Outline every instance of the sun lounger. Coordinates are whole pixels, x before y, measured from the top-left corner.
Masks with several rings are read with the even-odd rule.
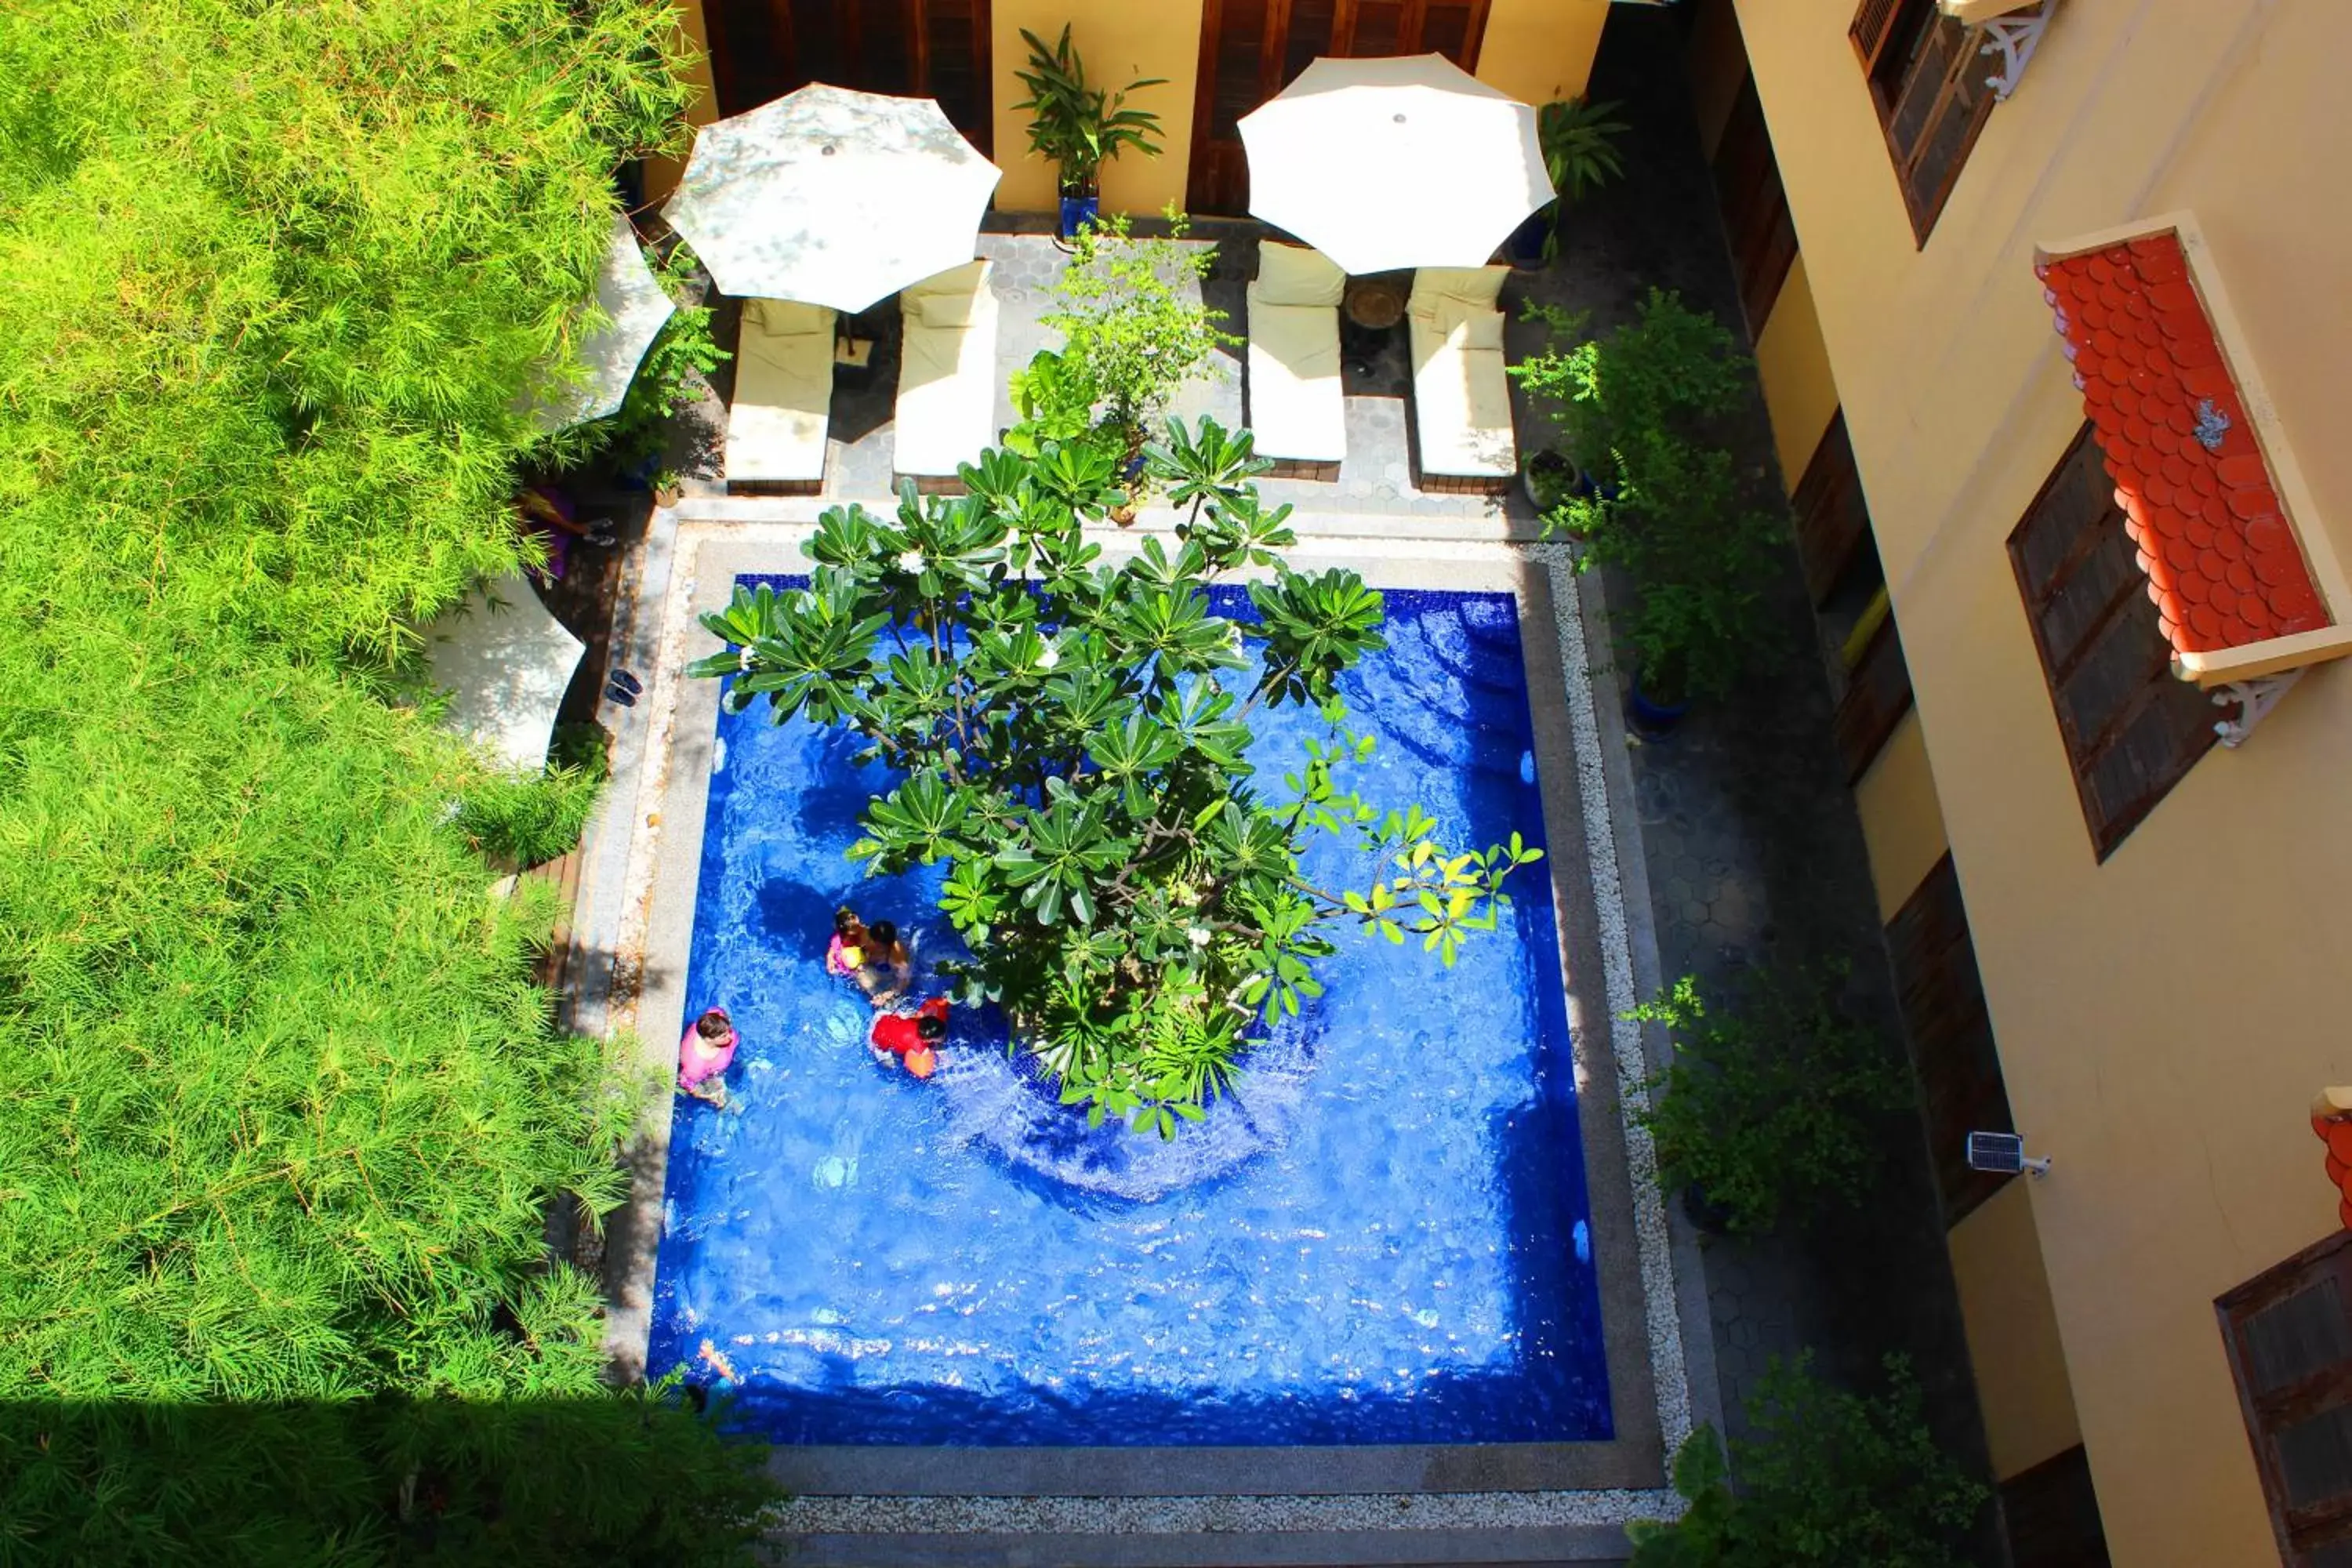
[[[1337,467],[1346,451],[1339,311],[1347,279],[1337,265],[1314,249],[1268,241],[1260,245],[1258,274],[1246,289],[1248,424],[1255,436],[1256,452],[1285,465]]]
[[[730,484],[815,485],[822,482],[825,459],[835,351],[835,312],[827,307],[756,298],[745,302],[734,367],[734,395],[730,411],[725,447],[726,477]]]
[[[919,478],[950,476],[994,443],[999,306],[989,282],[991,262],[978,259],[933,276],[901,292],[903,334],[894,431],[894,472]]]
[[[1477,268],[1422,268],[1417,274],[1408,307],[1413,374],[1414,422],[1424,488],[1498,488],[1517,475],[1517,457],[1507,380],[1504,371],[1503,317],[1496,303],[1508,268],[1488,267]]]

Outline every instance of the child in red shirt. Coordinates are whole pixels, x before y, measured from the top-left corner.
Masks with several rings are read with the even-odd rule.
[[[926,1002],[912,1015],[886,1015],[875,1019],[869,1040],[883,1065],[894,1067],[902,1059],[909,1072],[920,1080],[931,1077],[937,1067],[936,1047],[946,1037],[950,1005],[946,997],[935,997]]]

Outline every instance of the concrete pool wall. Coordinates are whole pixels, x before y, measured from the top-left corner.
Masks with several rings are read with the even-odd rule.
[[[1617,1558],[1624,1519],[1672,1513],[1664,1460],[1696,1421],[1715,1421],[1704,1290],[1691,1237],[1658,1196],[1648,1141],[1623,1115],[1660,1043],[1618,1016],[1658,982],[1643,898],[1621,895],[1642,883],[1622,730],[1612,703],[1594,701],[1587,620],[1600,606],[1558,548],[1525,541],[1522,526],[1502,518],[1446,522],[1447,540],[1431,541],[1429,520],[1298,515],[1294,563],[1304,571],[1346,564],[1377,586],[1512,592],[1519,610],[1570,1016],[1608,1369],[1618,1432],[1609,1442],[1326,1447],[988,1448],[778,1447],[772,1469],[794,1496],[779,1526],[806,1545],[856,1537],[1033,1539],[1117,1532],[1507,1531],[1517,1544],[1486,1560]],[[796,571],[816,502],[709,500],[656,512],[635,602],[623,605],[615,656],[646,677],[646,693],[618,726],[614,782],[589,845],[574,941],[601,962],[574,1011],[583,1028],[641,1026],[647,1068],[667,1075],[682,997],[719,689],[679,676],[709,640],[694,617],[724,603],[738,573]],[[612,1306],[608,1343],[618,1376],[643,1373],[670,1120],[667,1101],[647,1118],[632,1152],[633,1198],[610,1222],[604,1268]],[[1105,547],[1170,527],[1171,518],[1149,512],[1134,531],[1103,530]],[[1345,1555],[1376,1562],[1360,1543]],[[828,1548],[817,1560],[856,1560]]]

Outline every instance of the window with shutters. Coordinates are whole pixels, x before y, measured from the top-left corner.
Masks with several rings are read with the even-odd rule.
[[[2173,647],[2163,630],[2091,425],[2085,424],[2007,542],[2096,855],[2106,858],[2216,742],[2213,704],[2206,694],[2172,673]]]
[[[1998,1490],[2013,1568],[2109,1568],[2110,1560],[2085,1448],[2077,1445],[2000,1483]]]
[[[1979,32],[1939,10],[1936,0],[1863,0],[1849,30],[1885,135],[1895,174],[1918,244],[1925,244],[1997,99],[1987,79],[1998,73],[1982,56]]]
[[[2352,1560],[2352,1231],[2341,1231],[2219,1299],[2216,1303],[2230,1365],[2235,1378],[2259,1472],[2285,1561],[2295,1568],[2342,1568]]]
[[[706,12],[716,93],[722,116],[742,112],[812,82],[887,94],[936,98],[955,127],[985,154],[992,150],[991,0],[708,0]]]
[[[1948,1226],[1957,1223],[2011,1176],[1969,1169],[1964,1155],[1969,1131],[2013,1131],[2010,1108],[1954,862],[1947,853],[1886,927],[1886,935],[1902,1013],[1922,1091],[1932,1163]]]
[[[1800,560],[1826,647],[1834,649],[1839,688],[1832,731],[1851,784],[1862,777],[1914,701],[1909,676],[1873,535],[1864,498],[1842,410],[1835,413],[1792,497]]]
[[[1248,210],[1247,172],[1236,122],[1280,91],[1316,58],[1360,58],[1435,52],[1475,72],[1490,0],[1204,0],[1192,147],[1187,197],[1190,211],[1240,216]]]
[[[1915,700],[1897,626],[1885,590],[1882,585],[1848,642],[1845,653],[1846,681],[1833,716],[1833,731],[1850,785],[1861,780]]]
[[[1714,178],[1750,338],[1759,336],[1798,252],[1797,238],[1752,71],[1735,102],[1713,162]]]

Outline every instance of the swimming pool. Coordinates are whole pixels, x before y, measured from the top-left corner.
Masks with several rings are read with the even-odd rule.
[[[882,771],[854,768],[850,745],[802,721],[775,728],[763,707],[719,719],[686,987],[687,1015],[726,1005],[743,1035],[724,1112],[680,1096],[675,1109],[647,1365],[731,1394],[738,1422],[774,1441],[815,1444],[1138,1446],[1602,1441],[1612,1430],[1548,864],[1519,875],[1513,909],[1448,972],[1418,951],[1347,935],[1322,969],[1327,996],[1250,1057],[1237,1092],[1170,1144],[1113,1127],[1090,1131],[1004,1052],[1001,1022],[960,1010],[940,1074],[927,1084],[876,1068],[862,1042],[871,1012],[821,969],[831,910],[841,901],[917,928],[918,960],[946,931],[930,909],[940,872],[867,880],[842,858]],[[1389,591],[1386,652],[1370,656],[1344,682],[1353,724],[1380,743],[1356,778],[1369,799],[1427,806],[1458,844],[1543,836],[1517,620],[1509,595]],[[1277,780],[1321,721],[1288,709],[1262,716],[1253,761]],[[1360,863],[1330,847],[1311,862],[1339,877]]]

